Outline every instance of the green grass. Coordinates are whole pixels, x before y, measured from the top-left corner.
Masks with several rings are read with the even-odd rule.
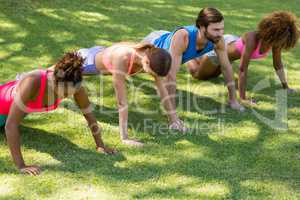
[[[160,107],[151,78],[146,75],[139,75],[129,80],[130,114],[129,113],[130,134],[146,143],[145,147],[141,149],[130,148],[121,144],[118,135],[118,118],[111,77],[88,77],[85,84],[89,91],[91,99],[96,108],[95,113],[104,130],[103,136],[106,143],[119,149],[120,153],[116,156],[108,156],[94,152],[94,144],[83,118],[75,107],[72,100],[66,100],[61,108],[51,113],[28,115],[21,126],[22,136],[22,150],[26,163],[40,165],[44,171],[40,177],[32,177],[19,174],[13,164],[2,133],[0,137],[0,199],[188,199],[300,199],[300,138],[299,67],[300,47],[283,54],[283,60],[287,67],[290,86],[299,92],[288,97],[287,119],[279,118],[277,125],[288,126],[288,130],[273,130],[254,114],[256,112],[268,119],[274,119],[276,111],[276,92],[280,91],[280,86],[274,74],[271,57],[250,64],[248,94],[259,100],[259,104],[243,113],[238,113],[222,106],[227,100],[222,76],[212,81],[199,81],[192,79],[183,66],[178,76],[178,93],[180,94],[178,112],[192,130],[184,135],[165,130],[166,119],[162,110],[155,113],[147,113]],[[17,73],[34,69],[41,66],[46,67],[50,65],[66,51],[96,45],[108,45],[120,41],[139,41],[150,31],[160,29],[172,30],[175,26],[192,24],[201,7],[214,6],[223,11],[225,18],[225,32],[237,34],[253,30],[262,16],[275,10],[282,9],[291,11],[300,17],[299,0],[255,0],[251,2],[244,0],[223,1],[219,0],[186,1],[142,0],[100,0],[81,1],[55,0],[50,1],[30,0],[0,0],[0,81],[4,82],[13,79]],[[255,85],[264,78],[268,78],[272,86],[257,92],[252,92]],[[144,119],[152,119],[148,124],[144,124]],[[99,78],[104,90],[100,92]],[[140,90],[136,90],[141,83],[145,83]],[[138,106],[134,100],[134,96],[138,97]],[[158,127],[163,128],[160,133]]]

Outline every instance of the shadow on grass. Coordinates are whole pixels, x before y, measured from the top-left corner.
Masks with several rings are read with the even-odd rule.
[[[125,40],[139,40],[150,31],[157,29],[164,29],[171,30],[177,25],[192,24],[198,10],[205,5],[218,5],[227,15],[226,23],[230,30],[225,32],[238,33],[248,31],[253,28],[263,14],[280,8],[294,11],[299,15],[295,1],[284,4],[278,0],[270,2],[260,2],[259,8],[256,3],[251,4],[244,0],[232,4],[244,9],[242,16],[239,10],[234,11],[231,3],[216,1],[201,1],[201,5],[196,1],[161,1],[157,2],[145,1],[91,1],[83,3],[79,1],[52,1],[47,2],[37,1],[13,1],[1,1],[1,18],[14,24],[17,28],[8,28],[1,31],[1,49],[10,54],[1,57],[1,66],[15,66],[7,69],[8,73],[1,73],[1,77],[13,74],[17,71],[24,71],[23,62],[18,59],[23,56],[35,60],[42,55],[47,55],[51,59],[55,59],[61,56],[66,49],[91,46],[104,43],[109,44],[116,41]],[[154,150],[151,145],[143,150],[144,155],[158,156],[171,148],[178,149],[177,141],[186,140],[197,147],[207,149],[204,156],[190,157],[182,155],[178,152],[167,157],[165,164],[151,163],[135,163],[127,168],[114,167],[114,163],[124,160],[123,156],[110,157],[99,154],[91,150],[83,149],[61,136],[48,132],[27,127],[21,127],[24,132],[24,146],[49,154],[62,163],[58,165],[43,165],[44,169],[75,173],[83,173],[88,171],[108,179],[114,183],[124,180],[130,183],[157,179],[171,175],[177,174],[203,181],[224,183],[229,189],[228,199],[241,199],[249,197],[266,199],[273,195],[261,186],[251,188],[242,184],[246,181],[268,181],[281,182],[294,191],[299,190],[299,161],[292,159],[297,143],[290,143],[284,144],[293,149],[287,152],[285,147],[274,149],[277,155],[264,146],[267,140],[279,134],[254,116],[249,116],[249,111],[245,114],[238,114],[233,111],[227,110],[227,112],[211,116],[211,119],[198,119],[198,123],[214,123],[216,118],[221,118],[237,127],[242,120],[247,120],[257,125],[258,132],[256,138],[246,141],[237,140],[220,136],[219,140],[212,139],[206,130],[199,135],[154,135],[149,141],[161,146]],[[192,186],[177,183],[174,187],[170,186],[163,188],[154,186],[143,192],[137,192],[133,197],[142,198],[153,197],[170,198],[176,196],[180,198],[198,198],[199,191],[187,191],[186,188]],[[200,108],[211,109],[221,106],[211,98],[205,98],[180,90],[185,97],[192,95],[200,102]],[[131,122],[137,127],[141,119],[145,118],[145,114],[137,111],[133,106],[130,111]],[[101,112],[96,111],[97,118],[101,121],[116,125],[118,124],[118,114],[103,117]],[[254,76],[250,76],[249,85],[254,85],[268,74],[257,69]],[[260,110],[259,113],[269,118],[274,118],[274,110]],[[159,113],[148,116],[154,119],[154,123],[166,122]],[[273,88],[257,93],[263,95],[274,96]],[[159,104],[159,99],[148,103],[150,109],[156,109]],[[96,104],[97,108],[106,111],[116,111],[113,108]],[[150,88],[145,88],[145,94],[154,94],[154,90]],[[6,165],[4,173],[10,173],[12,168]],[[21,47],[14,49],[13,43],[20,43]],[[190,112],[196,115],[198,110],[192,107]],[[295,99],[290,108],[299,106]],[[186,116],[187,120],[193,122],[196,118]],[[0,160],[0,165],[5,166],[8,162]],[[214,79],[211,83],[220,83],[220,79]],[[263,99],[267,102],[274,103],[272,99]],[[13,195],[6,198],[14,199]],[[294,114],[296,119],[299,115]]]
[[[54,133],[47,132],[43,130],[24,126],[21,126],[20,130],[22,133],[22,146],[27,148],[37,150],[35,151],[46,153],[50,155],[55,159],[61,163],[55,166],[46,164],[41,166],[42,169],[62,171],[74,173],[79,173],[82,171],[88,171],[95,170],[98,172],[103,171],[100,173],[107,174],[112,173],[114,167],[113,166],[114,162],[121,161],[125,159],[121,152],[116,155],[107,155],[99,153],[94,150],[84,149],[75,144],[63,137]],[[4,141],[4,132],[2,132],[3,138]],[[26,154],[24,156],[26,162]]]
[[[128,90],[129,114],[129,126],[137,131],[145,131],[146,129],[145,124],[149,125],[150,122],[167,126],[168,122],[167,116],[158,96],[153,81],[145,79],[139,76],[136,76],[131,79],[130,89]],[[177,90],[178,100],[177,102],[178,106],[178,110],[187,111],[193,113],[197,113],[207,115],[212,119],[206,119],[202,122],[209,122],[217,119],[217,117],[210,114],[211,113],[218,113],[223,108],[223,104],[210,97],[205,96],[201,96],[189,91],[179,89]],[[92,85],[93,87],[87,86],[89,93],[94,94],[89,96],[98,97],[92,101],[93,112],[98,120],[98,121],[110,124],[118,127],[118,109],[115,101],[115,107],[104,106],[107,95],[115,100],[114,91],[111,92],[112,86],[105,86],[105,90],[100,96],[98,90],[100,90],[98,86]],[[72,102],[66,102],[61,105],[65,108],[80,114],[81,112]],[[179,117],[184,120],[192,122],[197,118],[188,115],[184,115],[184,117]]]
[[[1,61],[15,67],[6,69],[8,72],[23,71],[25,67],[19,68],[20,64],[25,64],[16,59],[24,57],[35,60],[44,56],[49,58],[51,63],[62,55],[68,49],[81,48],[97,45],[105,45],[124,40],[135,40],[138,36],[140,39],[151,31],[158,28],[154,25],[159,24],[165,27],[173,27],[174,19],[178,19],[179,24],[180,15],[171,11],[177,7],[176,3],[161,3],[161,5],[156,5],[148,1],[120,1],[116,2],[106,1],[99,2],[93,1],[83,3],[80,1],[73,1],[71,5],[68,1],[43,2],[37,1],[21,1],[14,0],[10,1],[1,1],[0,8],[2,11],[0,17],[8,22],[7,28],[3,28],[0,34],[1,38],[2,50],[6,51],[5,56],[1,56]],[[150,23],[146,26],[141,21],[146,21]],[[152,18],[160,12],[160,17]],[[166,11],[165,6],[171,8]],[[196,16],[196,12],[190,13]],[[189,19],[192,23],[194,19]],[[10,48],[14,45],[18,47]]]
[[[157,178],[162,177],[166,177],[169,175],[173,175],[196,178],[192,180],[199,180],[190,185],[194,186],[195,191],[189,191],[190,186],[181,185],[180,182],[173,187],[169,185],[164,187],[154,187],[144,192],[137,193],[134,197],[139,198],[151,197],[170,198],[175,196],[180,197],[186,195],[191,198],[204,197],[208,199],[213,199],[219,196],[210,196],[208,191],[201,192],[201,185],[197,186],[198,181],[205,185],[205,183],[214,185],[214,183],[220,184],[229,191],[225,198],[232,199],[239,199],[247,193],[249,196],[262,199],[267,197],[272,194],[272,190],[261,190],[256,188],[261,184],[273,184],[272,188],[277,186],[279,182],[293,191],[297,191],[300,185],[298,180],[300,176],[298,168],[300,166],[300,162],[296,160],[295,153],[297,150],[297,142],[291,142],[283,144],[290,147],[288,150],[284,148],[278,148],[267,150],[263,147],[266,140],[275,135],[270,131],[260,131],[256,139],[251,141],[240,141],[224,137],[223,139],[216,141],[207,135],[197,136],[189,136],[183,137],[179,136],[169,137],[156,137],[157,142],[161,147],[159,153],[169,157],[163,165],[147,164],[148,165],[138,164],[131,168],[142,168],[153,172],[157,174]],[[206,153],[202,156],[192,156],[176,154],[180,159],[165,154],[163,149],[175,148],[180,153],[183,147],[185,149],[189,148],[176,142],[184,141],[185,140],[197,145],[194,147],[205,147]],[[149,150],[148,155],[156,156],[159,152]],[[210,192],[214,193],[213,185]],[[256,185],[247,185],[247,183],[254,184]]]

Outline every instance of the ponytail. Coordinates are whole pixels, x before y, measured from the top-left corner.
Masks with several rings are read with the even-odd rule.
[[[136,45],[135,44],[134,49],[137,51],[144,51],[153,49],[156,47],[152,44],[148,43],[140,43]]]

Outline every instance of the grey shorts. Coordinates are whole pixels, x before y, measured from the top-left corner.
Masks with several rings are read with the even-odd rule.
[[[227,34],[223,36],[224,38],[225,44],[226,49],[227,47],[227,45],[238,40],[239,38],[239,36],[228,34]],[[215,64],[215,65],[219,65],[219,60],[215,51],[214,50],[210,51],[204,55],[207,55],[211,62]]]
[[[147,43],[155,44],[154,43],[154,41],[166,33],[169,33],[169,31],[161,30],[157,30],[159,31],[154,31],[149,34],[145,37],[143,38],[142,42]]]
[[[101,46],[97,46],[90,48],[86,48],[80,49],[77,51],[84,60],[84,63],[82,68],[83,70],[83,74],[86,75],[96,75],[100,73],[96,67],[95,62],[95,60],[96,54],[104,50],[107,47]]]

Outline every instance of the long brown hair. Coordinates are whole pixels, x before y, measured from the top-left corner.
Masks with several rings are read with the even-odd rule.
[[[76,52],[66,52],[63,57],[56,63],[54,71],[54,75],[56,82],[72,82],[74,86],[82,81],[82,66],[84,61],[82,57]]]
[[[258,38],[262,40],[262,43],[266,44],[268,46],[272,46],[288,50],[289,49],[295,47],[299,38],[299,24],[298,20],[296,16],[290,12],[284,11],[278,11],[270,14],[264,17],[259,23],[257,27],[258,37]]]
[[[171,66],[171,62],[172,60],[170,55],[169,52],[164,49],[155,47],[154,45],[146,43],[140,43],[134,47],[136,51],[140,51],[145,52],[145,53],[148,58],[150,62],[150,66],[151,70],[155,72],[158,76],[166,76],[170,70]]]

